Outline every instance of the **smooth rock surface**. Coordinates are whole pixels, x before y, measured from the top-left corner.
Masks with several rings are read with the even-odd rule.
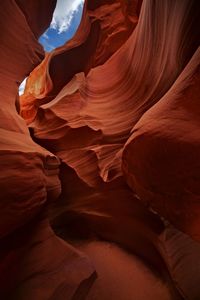
[[[18,99],[18,88],[21,81],[40,63],[44,56],[44,51],[36,38],[47,28],[52,16],[56,1],[8,1],[2,0],[0,6],[0,26],[1,30],[0,57],[0,95],[1,99],[0,116],[0,207],[1,214],[0,219],[0,299],[59,299],[57,300],[76,297],[85,298],[91,285],[95,279],[95,271],[88,258],[57,237],[51,228],[47,219],[48,206],[57,199],[61,191],[58,175],[60,161],[55,155],[33,142],[25,122],[17,113],[16,106]]]
[[[0,95],[2,102],[0,109],[0,207],[1,211],[0,226],[0,288],[3,299],[53,299],[57,300],[104,299],[128,300],[134,298],[139,300],[154,299],[176,299],[199,300],[200,296],[199,284],[200,200],[199,156],[200,152],[199,94],[200,80],[199,72],[200,8],[198,0],[129,0],[85,0],[82,21],[75,36],[63,46],[45,54],[37,39],[50,23],[56,2],[52,0],[34,1],[15,0],[9,1],[3,0],[0,5],[0,26],[1,30],[0,57]],[[69,241],[99,239],[117,243],[122,249],[99,242],[83,242],[81,247],[73,241],[74,247],[70,246]],[[18,97],[18,85],[30,73],[23,96]],[[123,249],[129,250],[129,256]]]

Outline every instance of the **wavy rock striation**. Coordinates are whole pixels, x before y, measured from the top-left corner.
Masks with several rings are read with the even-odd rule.
[[[81,24],[73,39],[45,56],[42,62],[43,51],[35,39],[47,26],[55,3],[50,1],[52,6],[39,22],[34,21],[39,7],[41,16],[46,3],[18,1],[3,5],[20,26],[23,34],[14,35],[10,33],[11,38],[5,40],[1,49],[8,55],[2,62],[5,81],[4,106],[1,110],[2,130],[2,164],[4,171],[1,181],[4,185],[4,193],[1,203],[4,218],[0,227],[4,246],[2,254],[2,267],[4,271],[11,265],[16,265],[16,257],[13,253],[13,247],[20,248],[16,255],[27,254],[23,260],[24,269],[18,283],[12,278],[20,300],[25,290],[32,300],[44,295],[48,299],[63,299],[62,295],[70,299],[84,299],[96,276],[88,258],[55,236],[47,222],[47,208],[51,202],[48,217],[54,229],[63,239],[95,237],[117,243],[140,257],[144,263],[152,268],[168,286],[172,299],[199,299],[200,264],[199,195],[200,180],[199,176],[200,132],[198,100],[199,96],[199,48],[200,34],[198,1],[192,0],[139,1],[105,0],[96,1],[88,0],[85,4]],[[23,120],[16,114],[15,105],[17,85],[39,62],[41,62],[31,73],[27,81],[24,95],[20,97],[20,113],[29,125],[31,138]],[[31,236],[28,244],[25,227],[31,218]],[[45,274],[52,274],[52,283],[48,289]],[[17,42],[20,46],[15,57],[10,55]],[[20,243],[16,237],[14,247],[11,242],[15,233],[24,240]],[[13,72],[13,64],[22,68],[18,75]],[[27,33],[28,42],[15,40]],[[46,248],[50,249],[45,262],[41,264]],[[58,177],[58,157],[61,163],[59,177],[61,184],[61,192]],[[3,20],[4,14],[2,9],[2,26],[9,28]],[[25,243],[31,251],[18,246]],[[20,195],[20,201],[15,201],[15,195]],[[107,282],[106,290],[110,293],[110,286]],[[23,283],[26,276],[33,278]],[[40,242],[34,249],[35,239]],[[6,187],[11,187],[10,197]],[[60,192],[59,200],[53,202]],[[7,67],[8,57],[11,63]],[[95,287],[90,290],[95,294]],[[36,275],[32,277],[32,269]],[[53,265],[51,257],[55,259]]]
[[[55,229],[65,238],[69,231],[80,235],[96,234],[102,238],[117,242],[140,256],[160,271],[166,270],[168,281],[172,281],[182,296],[187,299],[198,299],[200,292],[198,286],[200,275],[200,265],[192,263],[199,260],[199,244],[174,229],[168,229],[168,221],[182,231],[199,241],[199,187],[200,180],[198,172],[200,127],[198,115],[199,79],[199,52],[198,47],[200,38],[199,25],[199,6],[197,1],[144,1],[141,7],[141,1],[89,1],[85,4],[83,17],[78,32],[72,40],[46,56],[45,60],[32,72],[27,82],[25,93],[21,98],[21,114],[30,125],[35,140],[60,158],[62,162],[60,175],[62,186],[62,191],[59,203],[55,205],[51,212],[51,221]],[[187,248],[191,249],[188,257]],[[163,222],[160,217],[168,220]],[[126,185],[125,178],[131,190]]]
[[[42,64],[31,73],[26,86],[25,94],[21,98],[21,114],[29,123],[34,119],[38,106],[52,100],[55,96],[77,73],[82,72],[86,74],[94,67],[103,64],[127,39],[133,30],[137,23],[139,11],[141,5],[141,1],[135,1],[125,2],[120,0],[114,1],[102,1],[86,1],[85,4],[81,23],[73,39],[68,42],[64,45],[47,54]],[[37,89],[35,84],[37,81]],[[66,70],[66,65],[68,66]]]
[[[26,123],[18,114],[16,110],[19,83],[40,63],[44,56],[44,52],[37,40],[38,36],[48,27],[55,5],[55,1],[16,1],[1,1],[0,20],[1,34],[0,57],[0,94],[2,101],[0,112],[0,170],[0,208],[1,212],[0,225],[0,287],[1,299],[63,299],[63,292],[68,299],[87,293],[89,286],[95,279],[94,269],[86,256],[58,238],[51,229],[47,216],[47,206],[58,198],[61,190],[58,176],[59,168],[59,159],[54,155],[32,141]]]
[[[170,89],[157,104],[145,113],[133,129],[133,133],[125,145],[125,149],[123,155],[123,168],[130,186],[132,186],[141,199],[180,229],[185,232],[198,241],[200,241],[200,201],[199,186],[200,178],[199,174],[200,150],[199,138],[200,134],[199,104],[200,82],[200,49],[198,49],[186,67]]]

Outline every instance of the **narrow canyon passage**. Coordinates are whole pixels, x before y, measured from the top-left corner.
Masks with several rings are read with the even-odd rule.
[[[0,110],[0,289],[1,299],[22,300],[168,300],[200,300],[200,108],[199,104],[200,90],[200,6],[198,0],[87,0],[83,1],[53,0],[2,0],[0,4],[0,94],[2,103]]]

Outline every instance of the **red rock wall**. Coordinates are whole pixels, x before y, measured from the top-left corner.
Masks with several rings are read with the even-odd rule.
[[[109,182],[113,182],[122,175],[121,168],[121,156],[124,146],[132,131],[137,131],[137,123],[145,112],[151,108],[154,109],[156,102],[160,103],[167,92],[180,75],[196,49],[199,31],[195,31],[198,20],[198,7],[195,1],[185,1],[180,2],[176,1],[172,3],[170,1],[160,2],[144,1],[142,6],[138,25],[131,35],[129,31],[125,32],[124,38],[129,34],[130,36],[126,43],[113,55],[102,64],[97,67],[93,66],[89,73],[79,73],[73,77],[74,71],[70,68],[72,80],[69,82],[66,72],[66,85],[53,99],[46,97],[47,89],[44,93],[34,89],[34,79],[38,73],[45,74],[44,68],[51,67],[52,60],[43,62],[31,75],[24,95],[21,99],[22,107],[22,115],[31,113],[35,105],[48,101],[49,103],[40,105],[36,119],[31,125],[34,129],[34,135],[38,142],[46,147],[61,158],[63,163],[72,168],[83,182],[90,187],[96,189],[104,185],[109,186]],[[90,8],[90,2],[86,3],[84,16],[77,35],[80,36],[82,25],[87,15],[86,11],[89,7],[89,14],[94,16],[94,11],[99,17],[109,9],[114,13],[118,13],[119,1],[111,1],[108,6],[103,2],[94,10],[94,3]],[[111,26],[106,30],[101,29],[98,45],[103,44],[103,37],[110,36],[110,30],[114,36],[121,31],[123,21]],[[131,16],[127,11],[127,7],[121,6],[121,12],[126,13],[126,23],[136,18],[137,12],[136,2],[132,1]],[[72,40],[60,49],[65,49],[65,56],[71,56],[69,46],[75,40]],[[130,185],[140,198],[144,198],[134,184]],[[53,51],[50,55],[62,60],[62,56],[56,54],[59,49]],[[129,147],[125,147],[124,161],[129,165],[126,156]],[[100,28],[104,28],[105,19],[101,17]],[[128,172],[136,176],[133,166]],[[175,170],[171,170],[172,176],[176,182]],[[33,107],[29,106],[29,96],[32,100]],[[107,44],[108,38],[104,38],[104,48]],[[170,183],[163,177],[166,187]],[[163,152],[158,153],[165,160]],[[177,186],[177,195],[181,195]],[[178,227],[187,230],[184,225]],[[144,147],[149,154],[149,147]],[[138,167],[142,167],[137,159]],[[77,49],[73,47],[74,55]],[[144,202],[152,203],[150,199]],[[95,54],[98,55],[98,46]],[[141,150],[136,153],[141,155]],[[142,175],[146,169],[142,169]],[[85,52],[82,48],[83,57]],[[125,166],[123,170],[127,173]],[[169,214],[167,219],[171,220]],[[49,79],[46,80],[48,86]],[[115,44],[112,40],[111,45]]]
[[[73,77],[76,73],[83,72],[87,75],[91,68],[102,64],[127,40],[138,22],[139,5],[140,1],[135,0],[128,3],[119,0],[117,1],[86,1],[84,7],[83,15],[81,23],[73,39],[68,42],[64,45],[54,50],[46,55],[45,59],[40,66],[34,70],[29,77],[26,87],[25,94],[21,98],[21,114],[28,122],[32,121],[36,114],[37,107],[52,100],[55,96]],[[37,82],[37,90],[36,87],[35,82]],[[68,67],[66,70],[66,64]]]
[[[125,145],[125,149],[123,155],[123,168],[130,186],[133,187],[142,200],[163,216],[178,228],[182,230],[198,241],[200,240],[200,203],[199,186],[200,178],[199,174],[200,150],[199,138],[200,134],[199,104],[200,84],[200,51],[198,49],[184,70],[167,93],[163,97],[160,101],[149,110],[143,116],[133,129],[133,133]]]
[[[56,1],[9,1],[3,0],[0,4],[0,26],[1,30],[0,57],[0,95],[1,99],[0,120],[0,207],[1,214],[0,221],[0,299],[63,299],[63,290],[66,298],[70,299],[75,295],[87,293],[89,284],[93,282],[95,278],[94,270],[88,258],[57,237],[52,230],[47,219],[47,208],[49,204],[56,200],[60,193],[60,182],[58,177],[59,161],[57,157],[32,141],[26,123],[17,113],[15,104],[18,97],[18,88],[21,81],[40,63],[44,56],[44,52],[37,40],[38,36],[46,29],[50,22]],[[74,266],[73,270],[66,266]]]
[[[124,1],[102,1],[98,3],[88,1],[85,5],[83,19],[75,38],[62,47],[47,55],[43,63],[30,75],[24,95],[21,99],[21,113],[30,125],[35,140],[60,158],[62,162],[60,175],[62,186],[60,201],[51,211],[51,221],[55,229],[64,237],[72,234],[85,236],[96,234],[102,238],[117,242],[145,259],[158,269],[163,270],[165,261],[171,277],[182,296],[194,299],[200,294],[199,290],[190,280],[195,272],[199,278],[199,265],[192,269],[184,251],[181,260],[175,254],[169,264],[166,252],[159,249],[160,242],[171,254],[180,246],[176,233],[171,234],[169,239],[160,240],[159,235],[165,227],[158,216],[149,211],[145,207],[151,208],[178,228],[188,234],[194,239],[199,240],[199,187],[200,179],[198,173],[200,125],[198,121],[199,73],[199,55],[197,50],[200,38],[199,25],[199,6],[197,1],[176,1],[144,1],[141,8],[141,2],[129,1],[129,8]],[[182,240],[183,250],[190,243],[195,259],[199,260],[197,253],[200,246],[183,236]],[[71,65],[72,56],[77,57],[80,49],[84,64],[77,59],[78,66]],[[38,78],[42,78],[39,90],[35,88]],[[106,12],[110,12],[116,23],[109,22],[110,15]],[[58,67],[59,61],[63,63],[63,68]],[[83,25],[89,31],[86,36]],[[125,184],[124,177],[132,190]],[[80,47],[76,48],[78,37]],[[85,51],[88,46],[91,52]],[[89,15],[90,22],[86,21]]]
[[[128,119],[125,105],[125,115],[119,103],[126,99],[119,97],[125,88],[119,89],[118,82],[122,81],[128,66],[124,60],[126,52],[132,42],[132,36],[130,39],[125,46],[119,50],[118,55],[114,55],[101,66],[93,67],[86,77],[83,72],[76,74],[73,78],[52,101],[39,108],[37,117],[31,125],[34,130],[34,138],[45,147],[62,159],[62,192],[60,204],[52,209],[52,222],[58,226],[68,227],[68,223],[72,222],[71,226],[76,227],[77,218],[80,218],[87,227],[92,227],[94,232],[121,243],[140,254],[154,263],[159,264],[156,257],[157,252],[152,242],[163,228],[162,223],[157,217],[146,211],[126,185],[122,177],[121,166],[121,151],[133,121]],[[42,101],[51,100],[42,93],[33,99],[33,95],[39,91],[34,90],[34,79],[38,73],[44,74],[43,69],[46,65],[45,60],[37,69],[33,71],[27,84],[24,96],[21,97],[22,108],[29,105],[29,96],[38,107],[40,95]],[[121,15],[125,11],[123,6],[112,0],[110,6],[103,3],[96,8],[100,21],[100,27],[105,23],[104,19],[99,17],[108,10],[115,14],[120,12],[118,7],[121,7]],[[117,23],[108,30],[121,33],[123,22],[119,23],[117,18]],[[137,237],[137,242],[131,240],[127,237],[122,237],[122,232],[127,230]],[[120,218],[123,225],[117,234],[113,231]],[[109,32],[100,31],[99,46],[104,34],[106,41]],[[137,221],[131,220],[131,215],[135,215]],[[135,5],[135,14],[130,10],[132,15],[136,15],[137,5]],[[27,108],[27,114],[31,113],[32,109]],[[112,99],[117,99],[114,107]],[[127,32],[124,32],[124,40],[127,36]],[[122,197],[125,197],[123,205],[121,201]],[[70,190],[65,183],[69,182]],[[65,53],[70,56],[70,50]],[[115,205],[113,205],[112,199],[115,199]],[[75,47],[72,54],[76,54]],[[52,56],[59,49],[52,52]],[[63,47],[67,49],[68,43]],[[129,20],[129,14],[125,17]],[[85,12],[83,19],[87,16]],[[51,60],[47,66],[51,65]],[[114,7],[116,11],[112,12]],[[121,75],[119,70],[123,71]]]
[[[192,0],[138,1],[107,0],[89,1],[85,3],[82,21],[74,38],[61,47],[46,55],[41,64],[32,71],[28,79],[24,95],[20,99],[20,113],[29,125],[32,137],[37,144],[33,143],[24,122],[16,113],[14,104],[17,92],[16,81],[20,82],[41,60],[43,53],[35,38],[49,22],[53,6],[44,19],[34,25],[35,16],[38,6],[30,2],[27,6],[21,1],[10,6],[3,2],[8,13],[16,10],[20,14],[15,20],[24,20],[22,31],[28,30],[29,43],[22,42],[21,50],[12,58],[12,48],[16,48],[16,43],[6,38],[3,44],[11,61],[25,69],[19,75],[13,73],[13,65],[8,66],[2,59],[5,81],[5,105],[1,113],[5,131],[9,123],[9,133],[2,134],[4,143],[2,147],[2,165],[5,171],[1,180],[5,189],[1,204],[5,212],[1,228],[4,249],[1,260],[3,270],[16,265],[16,256],[10,253],[13,248],[10,244],[17,228],[22,231],[18,232],[15,247],[19,247],[19,237],[23,236],[23,242],[27,242],[27,231],[23,232],[23,225],[40,212],[40,218],[29,225],[36,231],[31,235],[30,250],[21,249],[28,254],[23,262],[28,269],[24,269],[19,280],[23,281],[36,268],[38,274],[54,272],[51,287],[47,287],[45,274],[42,280],[35,276],[32,281],[20,286],[17,291],[20,298],[25,290],[34,300],[44,293],[46,298],[62,299],[62,294],[66,295],[69,299],[79,292],[79,282],[88,277],[90,285],[94,280],[94,270],[88,260],[54,235],[46,220],[48,203],[57,197],[48,193],[47,185],[58,187],[59,181],[55,174],[58,170],[56,155],[61,161],[59,176],[61,183],[61,193],[59,199],[52,204],[48,214],[51,224],[56,232],[65,239],[94,237],[119,243],[123,247],[138,255],[164,278],[169,285],[176,288],[184,299],[198,299],[200,295],[198,284],[200,278],[199,237],[199,137],[198,99],[199,95],[199,2]],[[71,254],[75,259],[75,265],[79,271],[71,276],[64,271],[71,261]],[[35,239],[44,241],[36,251],[32,248]],[[41,264],[46,248],[50,249],[46,261]],[[14,194],[21,195],[20,202],[13,202]],[[12,195],[8,198],[8,186],[12,187]],[[30,62],[34,53],[36,57],[33,67]],[[88,283],[82,288],[86,294]],[[76,279],[71,289],[71,278]],[[16,153],[10,159],[10,150]],[[16,284],[15,275],[10,284]],[[55,256],[55,265],[50,259]],[[59,260],[64,257],[65,265]],[[60,280],[67,278],[63,285]],[[33,11],[30,18],[28,11]],[[25,55],[32,49],[33,53]],[[15,208],[15,203],[21,207]]]

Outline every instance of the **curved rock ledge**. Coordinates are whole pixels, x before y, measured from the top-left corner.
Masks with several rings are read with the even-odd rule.
[[[0,167],[1,208],[0,229],[0,286],[4,299],[8,296],[12,299],[70,299],[107,300],[112,295],[119,294],[119,300],[128,300],[129,295],[136,297],[132,289],[136,289],[137,299],[145,300],[145,293],[156,300],[163,291],[163,299],[178,299],[196,300],[200,299],[200,245],[199,213],[200,209],[199,144],[200,132],[198,99],[200,91],[199,58],[200,28],[199,24],[200,8],[198,0],[129,0],[86,0],[82,20],[76,35],[63,46],[45,54],[37,39],[50,23],[56,0],[42,1],[5,0],[1,2],[0,23],[2,34],[0,48],[0,93],[3,104],[0,109]],[[144,289],[137,288],[133,279],[133,286],[125,293],[126,287],[125,270],[129,270],[129,262],[144,283]],[[106,261],[113,261],[113,267],[122,272],[123,280],[109,274]],[[111,248],[113,243],[122,249],[113,252],[113,258],[102,242],[90,242],[95,239],[107,241]],[[18,99],[18,84],[30,73],[23,96]],[[131,260],[125,258],[126,250],[139,258]],[[138,260],[142,261],[141,274],[137,268]],[[116,289],[112,280],[117,283]]]

